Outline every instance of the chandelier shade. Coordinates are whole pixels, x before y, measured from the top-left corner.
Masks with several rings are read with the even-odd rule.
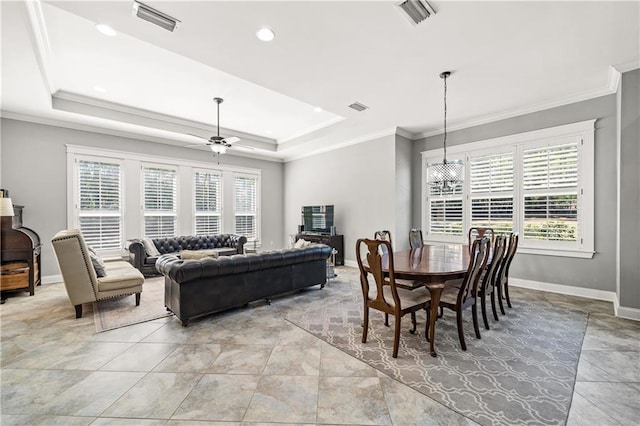
[[[446,154],[447,126],[447,79],[452,73],[448,71],[440,73],[440,78],[444,79],[444,124],[443,147],[444,154],[442,163],[427,164],[427,183],[434,189],[442,193],[449,193],[454,191],[457,187],[462,185],[464,176],[463,162],[461,160],[447,161]]]

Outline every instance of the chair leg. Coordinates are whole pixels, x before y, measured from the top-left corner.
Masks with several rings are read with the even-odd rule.
[[[399,344],[400,335],[401,327],[400,329],[401,321],[401,316],[396,314],[395,319],[394,341],[394,343],[392,357],[397,359]]]
[[[483,319],[484,325],[486,330],[490,330],[490,328],[488,322],[486,311],[486,294],[483,292],[481,295],[481,308]]]
[[[80,304],[73,306],[75,307],[76,319],[81,318],[82,316],[82,304]]]
[[[459,338],[461,345],[462,350],[466,352],[466,347],[463,330],[463,323],[462,310],[458,309],[456,313],[457,319],[457,326]]]
[[[364,311],[363,332],[362,339],[362,343],[366,343],[367,336],[368,332],[369,320],[369,308],[366,304],[366,302],[365,301]]]
[[[387,313],[383,314],[385,315],[385,321],[384,325],[388,327],[389,327],[389,314]]]
[[[140,304],[141,293],[139,292],[137,293],[135,293],[135,298],[136,306],[139,306]]]
[[[506,279],[504,285],[504,290],[507,303],[508,307],[511,308],[512,308],[511,302],[510,301],[509,292],[508,287],[509,289],[508,283],[508,279]]]
[[[415,312],[411,312],[412,329],[410,331],[411,334],[416,334],[417,324],[416,318],[416,314]]]
[[[426,314],[425,334],[425,337],[428,343],[430,341],[429,339],[429,335],[430,315],[430,307],[426,307],[428,308],[425,308]]]
[[[474,329],[477,339],[481,339],[477,315],[477,303],[472,304],[472,313]]]
[[[439,313],[438,318],[443,318],[444,312],[443,308],[441,305],[439,308]]]
[[[502,290],[502,285],[500,285],[498,289],[498,300],[501,313],[504,315],[506,314],[503,304],[502,297],[503,297]]]
[[[491,302],[492,310],[495,321],[499,321],[498,315],[497,314],[495,298],[496,298],[495,290],[491,295]]]

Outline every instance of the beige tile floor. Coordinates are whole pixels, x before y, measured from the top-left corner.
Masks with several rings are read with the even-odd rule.
[[[175,318],[167,318],[96,334],[90,305],[85,305],[85,317],[77,321],[61,284],[39,286],[34,297],[19,293],[0,307],[1,424],[102,425],[306,424],[411,425],[467,425],[473,422],[312,336],[284,320],[287,313],[311,303],[330,303],[339,288],[349,284],[336,279],[323,290],[315,287],[296,295],[275,299],[271,305],[258,304],[202,319],[184,329]],[[572,405],[567,425],[606,425],[637,424],[640,419],[640,323],[613,318],[611,304],[574,299],[577,306],[591,311],[579,366]]]

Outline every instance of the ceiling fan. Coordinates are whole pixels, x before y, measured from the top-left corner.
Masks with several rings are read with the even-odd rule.
[[[225,154],[228,148],[241,139],[235,136],[224,138],[220,136],[220,105],[224,99],[217,97],[213,99],[217,106],[217,135],[212,136],[208,139],[198,135],[190,134],[192,136],[200,138],[208,142],[204,144],[189,145],[185,147],[209,146],[211,150],[216,154]]]

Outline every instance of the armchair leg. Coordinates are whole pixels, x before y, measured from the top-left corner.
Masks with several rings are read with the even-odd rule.
[[[81,318],[82,316],[82,304],[80,304],[73,306],[75,307],[76,319]]]
[[[141,293],[139,292],[134,294],[136,295],[135,296],[136,306],[139,306],[140,304]]]

